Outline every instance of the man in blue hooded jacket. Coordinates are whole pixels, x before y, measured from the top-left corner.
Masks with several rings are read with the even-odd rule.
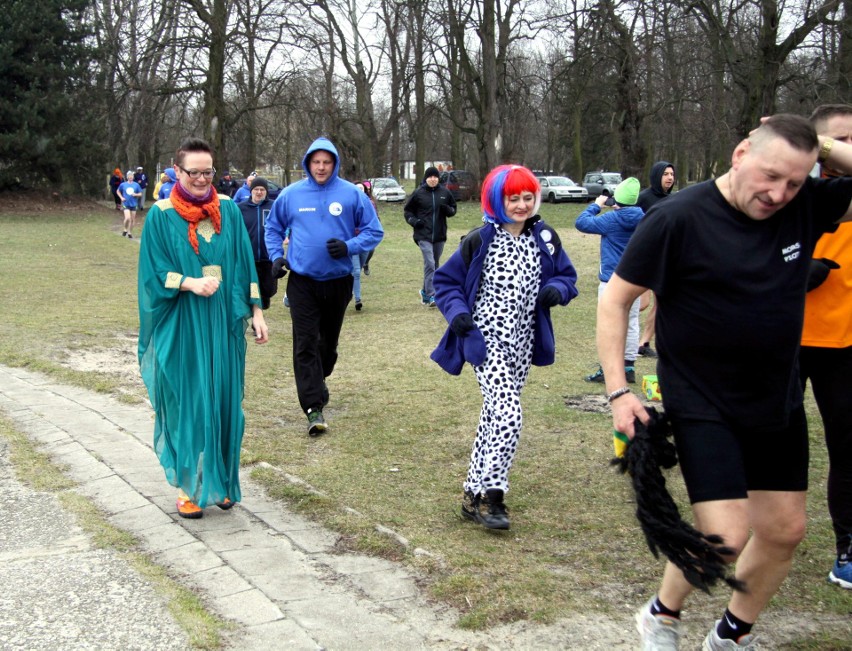
[[[329,399],[325,378],[331,375],[337,360],[337,346],[345,312],[352,295],[353,284],[351,256],[374,249],[383,238],[383,230],[375,210],[366,194],[354,185],[338,177],[340,163],[337,149],[329,139],[316,138],[307,151],[301,164],[308,177],[285,188],[275,201],[266,223],[265,241],[269,255],[273,261],[272,274],[279,278],[290,272],[286,293],[289,300],[292,326],[294,375],[300,404],[308,419],[308,434],[313,437],[324,433],[328,427],[322,412]],[[289,228],[289,243],[285,259],[282,243]]]

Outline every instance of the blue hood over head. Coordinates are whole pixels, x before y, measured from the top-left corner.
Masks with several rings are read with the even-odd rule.
[[[332,182],[338,177],[339,167],[339,155],[337,150],[333,143],[328,139],[324,137],[319,137],[309,146],[302,160],[302,166],[307,176],[308,182],[318,186],[320,185],[313,178],[310,172],[309,163],[310,156],[315,152],[321,150],[329,152],[334,157],[335,163],[333,171],[327,182],[322,185],[327,185]]]

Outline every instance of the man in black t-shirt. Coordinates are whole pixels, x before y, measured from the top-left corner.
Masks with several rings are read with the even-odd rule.
[[[626,387],[622,359],[627,311],[632,301],[649,288],[658,299],[657,328],[658,374],[664,407],[672,422],[680,465],[692,506],[696,528],[707,534],[718,534],[738,554],[736,578],[746,583],[747,591],[734,593],[723,616],[706,637],[704,649],[752,648],[751,627],[789,571],[795,549],[804,535],[808,456],[807,429],[796,367],[808,271],[815,242],[825,232],[834,231],[836,222],[852,220],[852,179],[815,180],[808,176],[817,158],[837,169],[852,173],[852,146],[819,137],[806,119],[788,114],[770,117],[734,149],[730,171],[717,179],[692,186],[652,207],[634,234],[599,303],[597,337],[615,429],[633,438],[635,418],[648,422],[642,403]],[[680,632],[679,611],[692,589],[679,569],[668,563],[659,592],[636,615],[645,648],[677,648]]]

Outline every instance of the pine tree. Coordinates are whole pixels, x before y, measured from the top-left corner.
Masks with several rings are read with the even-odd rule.
[[[104,183],[100,177],[101,147],[97,131],[99,120],[92,118],[97,106],[89,76],[92,54],[84,21],[88,0],[8,0],[4,5],[4,18],[0,23],[0,190],[15,188],[48,188],[68,192],[91,192]]]

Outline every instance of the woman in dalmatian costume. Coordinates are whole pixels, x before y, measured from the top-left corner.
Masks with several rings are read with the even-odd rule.
[[[436,303],[450,326],[431,356],[445,371],[458,376],[465,362],[471,362],[484,399],[464,490],[461,515],[490,529],[509,529],[509,520],[504,501],[510,471],[522,428],[521,392],[532,364],[542,366],[554,363],[555,346],[550,307],[566,304],[577,295],[577,274],[556,233],[537,216],[541,201],[540,185],[529,169],[514,165],[501,165],[490,172],[482,184],[482,203],[485,224],[464,237],[458,250],[437,270],[434,279]]]

